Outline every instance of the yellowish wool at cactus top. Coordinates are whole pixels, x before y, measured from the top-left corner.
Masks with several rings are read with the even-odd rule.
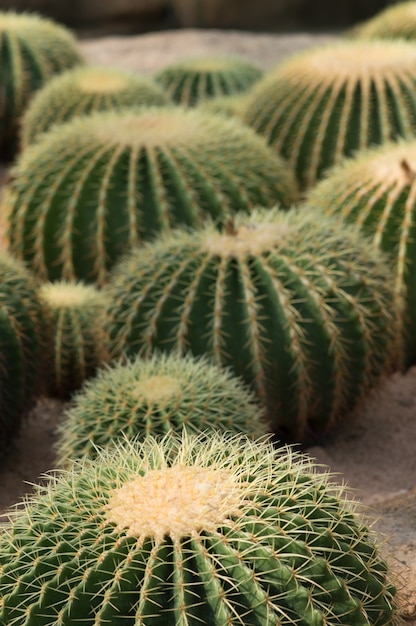
[[[167,537],[175,541],[188,536],[195,536],[202,531],[213,532],[232,517],[238,515],[244,503],[247,492],[247,485],[238,481],[232,471],[223,468],[177,465],[175,466],[149,470],[145,475],[137,477],[113,492],[105,508],[107,520],[115,524],[118,531],[123,531],[129,536],[137,537],[140,544],[147,538],[152,538],[157,545]]]
[[[106,70],[95,70],[92,72],[88,72],[78,77],[77,84],[79,88],[83,93],[90,94],[108,93],[110,94],[119,92],[126,88],[128,84],[126,79],[122,76],[115,74],[108,73]]]
[[[335,47],[319,49],[302,58],[302,66],[304,71],[307,67],[317,75],[333,79],[338,78],[347,79],[378,73],[383,70],[396,69],[405,70],[413,72],[416,65],[416,47],[404,42],[362,42]],[[286,66],[289,71],[290,62]]]
[[[41,296],[47,301],[50,306],[54,308],[65,307],[69,307],[73,308],[88,304],[96,300],[98,295],[95,287],[86,285],[79,283],[69,284],[71,283],[46,283],[41,286],[40,291]]]
[[[416,143],[413,147],[407,146],[390,147],[390,150],[383,153],[373,159],[367,161],[367,163],[361,161],[357,164],[359,169],[362,173],[371,174],[375,180],[387,182],[387,181],[396,182],[402,185],[413,183],[416,177]]]
[[[201,122],[191,115],[177,114],[177,111],[167,112],[158,111],[154,112],[148,111],[137,115],[127,113],[122,116],[109,116],[104,120],[100,118],[88,120],[90,122],[89,127],[94,136],[105,142],[136,146],[151,146],[185,144],[189,141],[194,142],[197,137],[201,135]]]
[[[209,233],[203,242],[202,247],[213,255],[218,255],[222,257],[234,256],[232,257],[242,258],[248,255],[256,256],[265,251],[273,249],[282,242],[289,231],[289,227],[285,222],[274,224],[270,223],[258,224],[248,224],[234,227],[232,225],[228,232],[224,233],[217,233],[213,232]]]
[[[5,30],[21,30],[25,28],[33,27],[35,21],[44,24],[39,19],[33,16],[27,16],[23,14],[17,14],[10,12],[3,12],[0,16],[0,31]],[[46,28],[49,24],[45,21]]]
[[[152,376],[144,380],[137,382],[132,393],[135,397],[145,400],[150,403],[160,402],[165,400],[169,400],[180,394],[182,387],[180,380],[170,376],[165,376],[160,375],[156,376]]]
[[[226,58],[202,58],[200,59],[196,58],[183,63],[183,67],[203,72],[205,71],[210,72],[229,70],[233,68],[235,64],[235,62]]]

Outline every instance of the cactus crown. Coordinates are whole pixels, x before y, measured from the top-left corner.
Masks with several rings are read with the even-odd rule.
[[[323,174],[326,170],[357,150],[401,137],[411,138],[416,130],[416,48],[406,41],[348,41],[334,45],[322,47],[297,55],[283,63],[265,77],[253,90],[248,99],[243,120],[261,134],[281,155],[285,156],[295,169],[301,186],[305,188],[311,187]]]
[[[0,573],[0,625],[24,622],[26,626],[59,623],[65,626],[81,621],[86,626],[100,623],[187,624],[270,624],[315,626],[319,624],[371,626],[392,625],[395,613],[395,589],[390,581],[385,562],[379,557],[372,532],[366,527],[343,489],[330,483],[329,475],[319,473],[310,461],[287,448],[275,450],[269,442],[221,433],[195,436],[184,433],[180,436],[168,435],[162,439],[146,438],[143,442],[119,443],[92,462],[85,461],[54,477],[27,501],[25,510],[16,511],[0,535],[2,566]]]

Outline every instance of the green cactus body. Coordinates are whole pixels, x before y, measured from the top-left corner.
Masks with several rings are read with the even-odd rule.
[[[249,90],[263,75],[263,71],[251,63],[242,59],[214,57],[212,58],[194,58],[176,63],[163,69],[155,75],[155,80],[162,85],[174,102],[186,106],[194,106],[206,99],[235,94]]]
[[[51,369],[48,388],[50,394],[66,398],[73,392],[81,387],[85,380],[95,374],[98,367],[109,360],[107,337],[104,325],[107,302],[105,295],[92,285],[85,285],[81,283],[70,283],[64,281],[53,283],[45,283],[40,288],[39,293],[49,320],[49,330],[51,361]]]
[[[258,393],[273,428],[282,436],[304,441],[310,431],[319,432],[330,427],[338,417],[353,407],[398,357],[396,313],[392,311],[393,279],[383,257],[370,249],[355,228],[338,226],[336,220],[322,219],[303,213],[269,210],[253,213],[251,217],[238,216],[237,227],[229,224],[227,233],[219,233],[210,227],[192,234],[177,233],[131,253],[117,268],[108,286],[110,304],[108,314],[110,350],[114,356],[120,354],[148,356],[155,349],[180,353],[207,354],[216,364],[229,367]]]
[[[287,158],[296,171],[300,186],[304,189],[313,186],[326,170],[358,150],[402,137],[411,138],[416,133],[416,46],[406,41],[347,41],[336,45],[309,50],[284,62],[255,86],[251,93],[243,118],[245,122],[266,138],[278,153]]]
[[[396,618],[396,592],[387,565],[379,553],[375,537],[341,487],[331,484],[328,474],[318,473],[312,462],[288,449],[275,450],[267,441],[254,442],[245,437],[214,433],[207,437],[169,435],[160,440],[148,436],[143,442],[116,444],[112,450],[55,477],[27,501],[25,510],[17,510],[0,534],[0,626],[73,626],[122,625],[165,626],[224,626],[228,624],[238,626],[339,626],[393,626]]]
[[[9,442],[17,432],[24,412],[30,407],[40,384],[42,368],[42,354],[44,346],[44,312],[37,294],[37,284],[34,278],[20,263],[2,251],[0,255],[0,455],[4,454]]]
[[[133,73],[110,68],[98,67],[80,67],[64,73],[54,78],[41,90],[36,94],[24,116],[22,122],[21,140],[24,147],[36,140],[46,131],[56,124],[61,124],[75,117],[97,111],[110,110],[116,110],[129,107],[146,106],[161,106],[169,104],[169,99],[158,85],[148,78],[139,76]]]
[[[416,363],[416,338],[415,334],[416,320],[416,142],[402,142],[398,144],[389,144],[364,151],[337,168],[309,194],[308,205],[322,213],[339,217],[348,222],[358,224],[363,232],[371,239],[374,247],[389,254],[395,268],[395,300],[397,309],[403,311],[403,326],[406,364]]]
[[[239,94],[237,95],[223,96],[217,97],[203,101],[198,105],[198,109],[213,114],[220,114],[229,117],[235,117],[242,120],[248,99],[249,94]]]
[[[78,50],[75,39],[64,27],[42,17],[26,13],[20,14],[11,12],[0,12],[0,36],[1,78],[2,94],[0,106],[0,150],[7,149],[14,141],[16,134],[18,122],[34,92],[41,87],[54,75],[81,63],[82,59]]]
[[[95,458],[98,447],[108,447],[117,439],[162,435],[172,431],[181,432],[184,427],[189,433],[218,429],[246,433],[255,437],[267,433],[262,411],[254,397],[239,380],[202,359],[159,354],[146,361],[137,359],[125,364],[116,364],[113,368],[100,371],[96,378],[87,382],[74,399],[59,429],[60,433],[57,445],[59,467],[65,465],[67,461],[82,457]]]
[[[416,40],[416,1],[410,1],[408,2],[400,2],[386,8],[378,13],[374,17],[359,25],[351,34],[356,37],[366,39],[395,39]]]
[[[147,108],[140,111],[106,112],[75,119],[45,134],[44,138],[27,149],[16,167],[4,210],[7,216],[10,247],[14,255],[25,260],[42,279],[53,281],[60,279],[104,283],[109,269],[120,256],[133,246],[175,226],[200,226],[209,215],[221,222],[231,213],[239,210],[248,212],[257,204],[273,206],[276,202],[287,208],[297,197],[294,175],[290,168],[251,130],[234,120],[228,120],[195,111],[172,108]]]

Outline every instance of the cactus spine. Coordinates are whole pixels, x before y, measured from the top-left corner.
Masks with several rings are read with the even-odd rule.
[[[194,106],[205,100],[221,96],[232,95],[247,91],[263,76],[262,70],[251,63],[242,59],[219,57],[217,58],[194,58],[176,63],[163,69],[155,75],[155,80],[162,85],[174,102],[187,106]]]
[[[158,354],[146,361],[139,359],[123,364],[117,364],[110,369],[100,371],[95,379],[88,381],[74,399],[59,429],[60,433],[57,445],[59,466],[65,465],[67,461],[85,456],[95,458],[98,447],[108,447],[117,439],[162,435],[171,431],[181,432],[183,428],[189,432],[218,429],[247,433],[254,437],[266,434],[262,412],[254,397],[241,383],[238,379],[201,359]]]
[[[181,438],[169,435],[159,441],[150,436],[141,443],[117,445],[111,451],[55,477],[26,503],[26,510],[17,511],[0,535],[0,626],[57,624],[61,626],[119,624],[179,626],[205,624],[212,626],[260,624],[276,625],[393,626],[395,618],[395,592],[386,563],[380,555],[374,537],[340,487],[331,484],[327,475],[316,472],[312,463],[289,449],[275,450],[270,443],[217,433],[203,438],[184,434]]]
[[[49,318],[49,331],[51,358],[52,362],[48,386],[49,393],[65,398],[69,396],[72,392],[80,388],[86,379],[94,374],[99,366],[109,360],[107,337],[104,326],[105,312],[107,302],[104,294],[96,289],[93,285],[85,285],[81,283],[68,283],[63,281],[55,283],[45,283],[40,287],[39,294],[43,302],[46,313]]]
[[[36,140],[46,131],[56,124],[61,124],[77,116],[103,110],[116,110],[129,107],[148,106],[161,106],[170,104],[168,98],[157,84],[148,78],[139,76],[133,73],[116,69],[100,67],[81,67],[66,72],[56,77],[35,95],[22,120],[21,140],[24,147]]]
[[[300,186],[304,189],[313,186],[326,170],[358,150],[402,137],[409,138],[416,133],[416,46],[404,41],[348,41],[335,45],[318,48],[296,56],[283,63],[255,86],[248,101],[243,120],[266,138],[278,153],[287,158],[296,171]]]
[[[28,14],[19,14],[12,11],[0,12],[0,46],[2,77],[2,95],[0,107],[0,150],[6,149],[12,145],[15,139],[18,122],[34,92],[41,87],[54,75],[81,63],[82,59],[77,47],[75,40],[68,30],[52,21],[39,16]]]
[[[407,366],[416,362],[416,339],[414,330],[416,322],[416,181],[416,143],[412,141],[386,145],[364,151],[337,168],[309,194],[308,204],[322,213],[339,217],[348,222],[358,224],[364,234],[370,238],[375,248],[388,253],[395,269],[395,307],[402,312],[402,318],[406,359]]]
[[[51,131],[25,151],[14,171],[14,177],[5,201],[10,248],[17,257],[24,259],[42,279],[53,281],[60,279],[104,283],[109,270],[116,260],[130,248],[178,225],[199,226],[208,215],[222,222],[233,211],[250,211],[255,204],[270,206],[278,203],[286,207],[298,196],[293,172],[253,131],[233,120],[222,119],[193,110],[173,108],[148,108],[138,111],[106,112],[75,119]]]
[[[45,335],[43,326],[44,312],[37,294],[37,284],[33,276],[17,261],[1,250],[0,255],[0,417],[0,455],[5,453],[9,442],[17,432],[24,412],[30,407],[40,384],[42,368],[42,356]]]
[[[248,217],[240,215],[235,223],[229,223],[225,233],[217,233],[212,226],[193,234],[177,233],[131,253],[116,269],[108,286],[109,298],[108,321],[110,350],[114,356],[120,354],[148,356],[155,349],[180,353],[207,354],[216,364],[229,367],[258,393],[273,428],[281,435],[299,440],[307,438],[310,431],[320,432],[328,428],[360,399],[399,358],[396,313],[391,310],[393,279],[384,259],[368,247],[355,228],[337,228],[336,220],[317,220],[306,211],[285,213],[274,210],[263,210]]]

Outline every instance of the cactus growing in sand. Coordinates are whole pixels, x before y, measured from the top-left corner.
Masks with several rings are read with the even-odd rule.
[[[1,250],[0,255],[0,455],[5,454],[8,443],[18,431],[23,413],[30,407],[40,383],[43,363],[42,359],[44,335],[44,313],[37,292],[37,282],[22,264]]]
[[[0,110],[0,149],[5,150],[13,144],[16,136],[18,122],[34,92],[41,87],[54,75],[81,63],[82,59],[77,47],[75,40],[69,31],[63,27],[46,18],[27,13],[19,14],[12,11],[0,12],[1,91]]]
[[[48,381],[47,386],[50,394],[66,398],[74,391],[80,388],[86,379],[95,374],[98,367],[109,360],[106,331],[104,326],[105,310],[107,303],[105,295],[92,285],[85,285],[81,283],[71,283],[63,281],[54,283],[43,283],[39,289],[39,295],[44,305],[45,312],[49,321],[50,369],[47,373]]]
[[[263,71],[252,63],[246,60],[228,57],[214,57],[210,58],[194,58],[183,60],[162,69],[155,75],[155,79],[166,91],[175,103],[187,106],[194,106],[207,99],[236,94],[247,91],[262,77]]]
[[[308,196],[308,205],[321,213],[340,217],[347,222],[357,223],[365,234],[370,238],[374,247],[389,254],[395,271],[395,305],[402,313],[403,335],[405,351],[405,360],[407,365],[416,363],[416,203],[416,141],[388,144],[359,153],[355,158],[347,160],[331,172],[327,179],[319,183]]]
[[[163,435],[170,431],[181,432],[183,428],[190,432],[198,432],[219,429],[250,434],[254,437],[266,434],[266,426],[263,420],[263,413],[252,394],[242,385],[241,381],[203,359],[196,359],[189,356],[181,357],[174,355],[157,354],[148,360],[135,359],[127,363],[114,365],[111,369],[101,370],[94,379],[87,381],[82,389],[75,397],[60,426],[57,446],[59,467],[81,456],[96,457],[98,447],[109,447],[116,439]]]
[[[149,626],[247,625],[314,626],[393,626],[397,614],[396,592],[388,566],[378,551],[377,539],[342,488],[331,483],[329,475],[318,472],[311,461],[285,448],[275,450],[271,443],[218,433],[200,437],[183,434],[181,438],[169,435],[160,440],[148,436],[143,442],[116,444],[113,449],[51,478],[47,486],[39,486],[22,509],[16,511],[0,532],[0,626],[16,626],[126,624]]]
[[[35,95],[22,120],[21,131],[21,140],[24,147],[36,140],[46,131],[56,124],[61,124],[77,116],[103,110],[116,110],[128,107],[169,105],[169,100],[161,88],[153,81],[148,78],[129,72],[110,68],[85,66],[68,71],[56,77]]]
[[[168,352],[206,354],[218,365],[227,366],[257,392],[273,428],[282,436],[304,441],[312,431],[317,433],[330,428],[339,417],[352,408],[385,373],[390,372],[401,355],[397,334],[397,315],[391,306],[393,298],[393,278],[383,256],[370,248],[356,227],[339,227],[335,219],[317,219],[307,212],[264,210],[248,216],[238,215],[221,234],[211,226],[194,233],[174,233],[131,253],[115,270],[107,287],[110,302],[107,319],[111,354],[148,355],[156,349]]]
[[[10,248],[14,255],[24,260],[43,280],[76,279],[103,284],[113,263],[130,248],[176,226],[200,226],[209,215],[220,222],[235,211],[250,211],[254,205],[272,206],[277,203],[287,207],[297,198],[297,190],[293,172],[253,131],[234,120],[227,120],[193,110],[183,110],[178,107],[164,108],[143,108],[139,111],[103,112],[75,119],[45,134],[44,138],[24,151],[14,171],[14,178],[9,186],[5,201]]]
[[[348,41],[310,50],[285,61],[253,88],[242,120],[266,138],[267,142],[281,155],[287,158],[296,171],[299,184],[303,189],[312,187],[325,171],[359,149],[384,143],[401,137],[410,138],[416,134],[416,46],[406,41]]]

